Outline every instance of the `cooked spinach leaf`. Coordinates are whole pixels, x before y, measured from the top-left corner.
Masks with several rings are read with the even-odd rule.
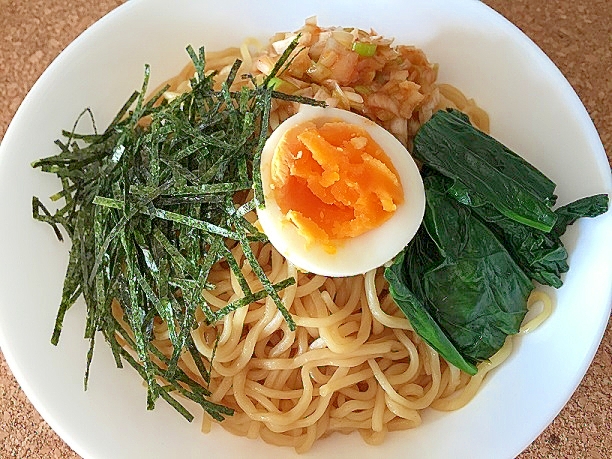
[[[461,202],[470,205],[475,213],[484,221],[488,223],[489,227],[504,244],[515,260],[530,278],[544,285],[549,285],[559,289],[563,283],[561,276],[570,269],[567,260],[568,254],[560,238],[565,232],[568,225],[583,217],[595,217],[606,211],[608,207],[608,196],[604,194],[595,195],[580,199],[559,208],[554,211],[557,216],[557,220],[551,232],[545,232],[519,223],[506,217],[478,197],[476,193],[469,193],[466,189],[462,190],[455,184],[451,190],[452,195]]]
[[[477,373],[477,367],[471,362],[466,360],[425,306],[407,284],[407,279],[414,279],[408,272],[412,268],[419,265],[409,262],[412,258],[411,250],[419,241],[418,235],[408,248],[397,256],[392,265],[385,270],[385,277],[389,283],[390,292],[399,308],[409,320],[413,328],[421,338],[442,355],[446,361],[469,374],[473,375]]]
[[[473,372],[473,365],[492,356],[503,344],[507,336],[517,332],[526,312],[527,297],[533,288],[532,282],[521,270],[493,233],[466,207],[457,202],[447,193],[448,181],[438,175],[425,178],[427,204],[423,228],[411,242],[405,253],[405,271],[410,274],[405,280],[408,289],[413,293],[453,346],[433,347],[452,363],[456,351],[472,366],[460,366],[464,371]],[[398,291],[397,278],[392,280],[387,276],[388,280],[395,283],[394,288]],[[421,336],[431,336],[432,330],[428,329]],[[433,331],[437,337],[440,331],[436,327]],[[410,321],[419,314],[411,314]]]
[[[417,158],[432,168],[476,192],[505,216],[523,224],[545,231],[550,231],[558,218],[550,208],[557,198],[554,194],[555,184],[542,173],[495,139],[476,129],[456,110],[440,110],[433,115],[431,119],[420,128],[414,139],[414,153]]]
[[[599,194],[582,198],[567,204],[555,210],[558,218],[556,223],[552,231],[556,236],[562,236],[565,232],[568,226],[573,224],[577,220],[584,217],[588,217],[592,218],[607,212],[609,205],[609,198],[607,194]]]
[[[422,161],[427,203],[423,224],[413,239],[385,272],[394,300],[412,324],[417,334],[453,365],[470,374],[476,373],[476,363],[487,359],[500,349],[507,336],[517,332],[526,312],[527,297],[533,288],[533,281],[556,287],[562,286],[562,274],[568,271],[568,254],[560,238],[568,226],[581,217],[594,217],[608,211],[609,196],[601,194],[583,198],[553,210],[555,184],[531,165],[497,141],[472,127],[467,116],[455,110],[437,112],[418,132],[414,142],[415,155]]]

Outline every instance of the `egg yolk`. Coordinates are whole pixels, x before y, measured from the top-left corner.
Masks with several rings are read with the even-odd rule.
[[[278,206],[287,219],[295,225],[308,244],[315,242],[323,245],[327,252],[335,253],[338,240],[355,237],[379,226],[391,217],[398,205],[403,202],[403,190],[396,171],[388,156],[364,128],[341,121],[310,121],[290,128],[282,137],[274,152],[271,167],[271,188]]]

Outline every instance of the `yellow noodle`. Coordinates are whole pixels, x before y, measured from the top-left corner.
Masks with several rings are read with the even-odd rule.
[[[530,312],[535,309],[535,305],[541,305],[541,309],[540,312],[530,319],[526,317],[527,320],[523,323],[519,331],[520,334],[524,334],[529,332],[536,328],[540,325],[551,315],[553,307],[551,298],[544,291],[538,290],[533,291],[528,300],[527,306]]]
[[[202,311],[195,311],[199,325],[191,334],[204,363],[211,367],[210,400],[235,409],[235,414],[220,423],[224,428],[235,434],[293,448],[300,453],[308,451],[317,439],[335,432],[347,433],[358,431],[365,442],[373,445],[382,443],[388,432],[412,428],[421,424],[421,413],[423,409],[457,410],[473,398],[486,374],[502,362],[511,352],[512,338],[490,360],[479,365],[477,376],[471,377],[450,365],[415,334],[410,323],[393,302],[381,268],[350,278],[328,278],[300,272],[269,244],[253,243],[251,247],[272,283],[295,276],[296,284],[280,292],[283,303],[294,319],[298,329],[291,331],[273,301],[268,298],[232,312],[215,324],[208,324]],[[437,83],[437,66],[430,64],[420,50],[408,46],[391,48],[390,41],[356,30],[332,30],[331,35],[343,40],[353,33],[376,44],[391,71],[383,77],[358,85],[331,79],[309,80],[306,72],[289,70],[281,75],[294,94],[325,100],[329,105],[343,107],[368,116],[389,130],[409,147],[416,131],[436,110],[451,107],[463,110],[477,127],[488,133],[489,120],[486,112],[454,86]],[[239,47],[206,54],[207,72],[218,72],[220,82],[238,57],[243,61],[238,75],[249,73],[255,81],[261,81],[283,51],[276,49],[291,40],[294,34],[277,34],[266,47],[249,39]],[[202,292],[204,299],[214,311],[243,296],[239,281],[227,265],[220,263],[212,267],[208,280],[216,288]],[[324,52],[319,37],[328,32],[319,28],[314,21],[306,21],[292,66],[299,69],[306,56],[317,56]],[[550,313],[553,304],[545,293],[537,291],[529,299],[529,309],[542,309],[520,331],[525,332],[540,324]],[[189,80],[194,77],[194,66],[190,64],[169,81],[168,100],[190,89]],[[249,286],[254,290],[261,289],[261,284],[246,261],[240,244],[230,248]],[[270,124],[272,129],[298,110],[296,103],[273,100]],[[167,324],[155,322],[155,345],[168,356],[172,353]],[[201,379],[193,357],[185,352],[179,364],[195,381]],[[205,413],[201,431],[210,432],[215,421]],[[121,307],[113,301],[113,312],[122,324]],[[237,78],[233,87],[252,84],[250,79]],[[325,55],[322,59],[331,61],[339,56]]]

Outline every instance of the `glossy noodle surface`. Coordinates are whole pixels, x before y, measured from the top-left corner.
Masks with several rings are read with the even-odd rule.
[[[511,340],[488,362],[482,363],[473,378],[450,365],[418,337],[389,294],[382,268],[357,277],[328,278],[300,272],[268,244],[253,243],[253,250],[272,283],[294,276],[298,282],[279,293],[298,328],[292,332],[274,303],[269,298],[231,312],[219,323],[208,325],[202,312],[198,311],[199,327],[191,333],[203,360],[212,367],[210,384],[200,378],[192,356],[186,352],[180,366],[213,393],[209,400],[235,409],[235,414],[219,424],[230,432],[307,452],[316,440],[335,432],[349,433],[357,430],[368,444],[381,444],[387,432],[418,427],[423,409],[453,410],[464,406],[474,395],[487,372],[505,359],[511,349]],[[300,43],[289,67],[274,82],[276,90],[326,101],[328,105],[351,110],[373,119],[400,139],[409,149],[415,132],[437,110],[448,107],[461,109],[482,131],[489,131],[488,114],[452,85],[437,83],[437,66],[429,62],[422,50],[409,46],[395,46],[391,40],[358,29],[322,28],[310,19],[300,31]],[[238,47],[207,54],[207,70],[217,72],[222,82],[237,58],[244,61],[238,74],[248,74],[256,81],[261,81],[297,33],[276,34],[266,46],[259,47],[253,39]],[[205,299],[215,311],[244,296],[238,281],[226,263],[215,264],[207,280],[216,287],[203,293]],[[172,80],[165,96],[168,100],[190,89],[189,80],[195,72],[191,64]],[[274,99],[270,124],[272,129],[298,110],[298,104]],[[253,291],[262,288],[238,245],[231,249]],[[155,344],[167,355],[173,354],[166,324],[158,322],[155,328]],[[215,421],[205,413],[203,431],[208,432]],[[237,79],[234,88],[251,83],[249,79]],[[350,45],[356,41],[364,45],[360,48]]]

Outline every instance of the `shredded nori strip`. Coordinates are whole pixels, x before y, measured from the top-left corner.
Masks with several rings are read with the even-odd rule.
[[[147,409],[153,409],[158,398],[164,399],[188,420],[194,418],[171,393],[193,400],[218,421],[234,413],[231,409],[209,402],[207,389],[189,377],[179,366],[179,357],[186,352],[193,358],[202,381],[210,382],[210,363],[198,353],[190,332],[196,325],[196,311],[200,308],[209,323],[214,323],[236,309],[270,296],[293,331],[295,324],[277,292],[295,283],[294,277],[273,284],[266,276],[250,246],[253,241],[267,241],[267,237],[244,217],[263,203],[260,172],[260,155],[268,135],[271,104],[274,98],[318,105],[319,101],[275,92],[267,83],[288,65],[288,59],[297,46],[297,38],[279,60],[272,73],[261,84],[235,91],[229,89],[237,77],[240,61],[235,63],[219,91],[214,89],[214,73],[206,74],[204,49],[186,48],[197,70],[191,82],[192,90],[170,101],[163,99],[164,88],[150,98],[145,98],[151,69],[145,66],[142,90],[133,92],[103,133],[98,132],[91,109],[84,109],[71,131],[62,131],[63,139],[55,142],[61,151],[56,155],[38,160],[31,166],[56,175],[61,180],[62,189],[50,198],[52,202],[65,201],[53,214],[36,196],[32,200],[33,218],[50,224],[57,238],[63,240],[61,226],[72,242],[62,294],[51,342],[58,344],[66,311],[83,295],[87,310],[85,338],[90,340],[84,382],[86,389],[97,332],[101,332],[110,347],[118,367],[127,361],[147,383]],[[202,290],[215,288],[207,280],[212,265],[224,260],[237,277],[245,296],[214,312],[203,298]],[[240,243],[247,260],[264,288],[252,292],[229,248]],[[157,318],[168,324],[168,336],[173,346],[172,356],[166,356],[154,346],[153,324]],[[90,115],[94,134],[76,133],[77,124],[84,115]],[[126,331],[112,314],[112,301],[118,301],[130,330]],[[255,197],[245,202],[245,197],[252,188]]]

